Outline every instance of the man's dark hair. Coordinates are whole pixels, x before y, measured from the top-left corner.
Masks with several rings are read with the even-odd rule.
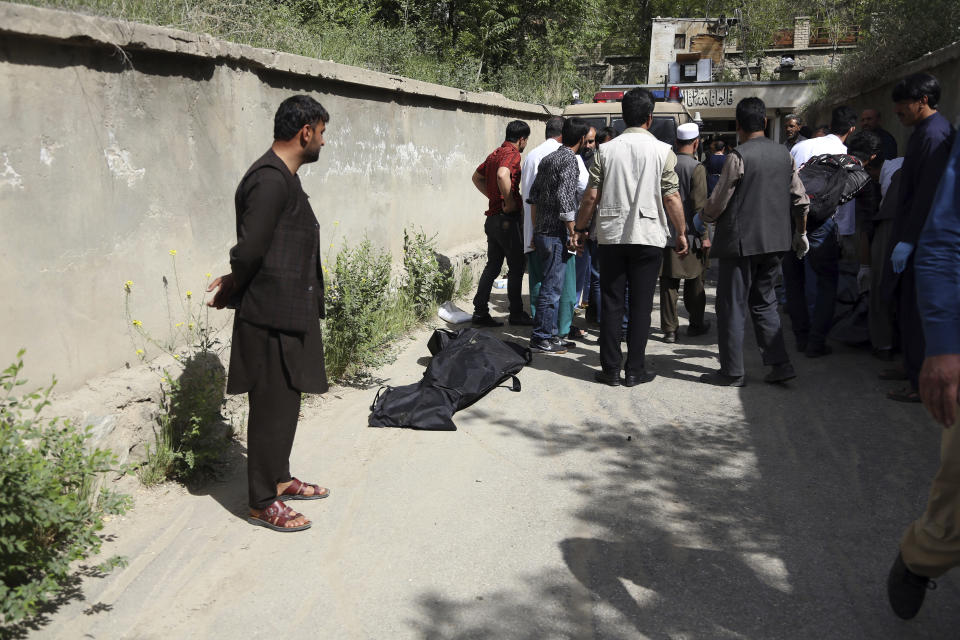
[[[274,121],[274,139],[284,141],[292,139],[306,125],[314,125],[320,121],[327,123],[330,118],[329,114],[319,102],[307,95],[295,95],[284,100],[277,109]]]
[[[892,99],[894,103],[906,100],[919,101],[926,95],[928,101],[928,106],[933,109],[937,108],[941,91],[939,83],[935,76],[925,73],[917,73],[908,76],[897,83],[892,92]]]
[[[754,97],[748,97],[739,101],[736,108],[736,120],[740,127],[745,132],[750,133],[761,131],[765,128],[765,118],[766,108],[764,103],[760,98]]]
[[[785,124],[792,120],[796,121],[798,125],[802,126],[803,122],[802,117],[796,114],[792,113],[784,117],[783,121]]]
[[[598,145],[613,139],[617,137],[617,131],[613,127],[607,126],[598,131],[596,135],[596,141]]]
[[[808,139],[813,137],[813,130],[807,125],[801,125],[799,134],[804,137]]]
[[[842,105],[835,108],[832,112],[831,116],[830,133],[839,136],[843,135],[849,132],[851,128],[855,127],[857,123],[858,117],[857,113],[850,107],[846,105]]]
[[[712,153],[722,152],[726,147],[725,141],[721,140],[716,140],[711,143],[710,148]]]
[[[881,157],[881,140],[878,135],[870,131],[862,130],[851,135],[846,141],[848,153],[860,160],[862,164],[867,165],[872,156]]]
[[[584,119],[574,117],[566,120],[563,125],[562,132],[562,144],[568,147],[572,147],[578,143],[589,132],[590,126]]]
[[[814,134],[818,133],[816,132],[821,132],[825,135],[830,133],[830,128],[828,124],[821,124],[815,129]]]
[[[633,88],[625,93],[622,100],[622,114],[624,122],[627,127],[639,127],[646,124],[654,109],[654,100],[652,95],[648,90],[641,88]]]
[[[507,125],[506,130],[505,140],[509,142],[517,142],[522,138],[528,138],[530,134],[530,127],[526,122],[519,120],[514,120]]]
[[[553,116],[546,122],[545,131],[545,138],[548,139],[562,135],[563,126],[566,119],[562,116]]]

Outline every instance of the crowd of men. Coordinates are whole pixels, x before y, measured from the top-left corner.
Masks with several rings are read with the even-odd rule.
[[[944,428],[941,466],[925,514],[909,527],[888,578],[888,594],[895,613],[907,619],[917,614],[931,579],[960,564],[960,400],[960,190],[957,183],[960,155],[953,126],[937,110],[941,89],[935,76],[919,73],[900,80],[891,94],[893,109],[902,125],[913,128],[904,156],[899,157],[896,139],[882,127],[880,109],[835,108],[830,123],[811,131],[796,114],[785,117],[786,142],[778,145],[767,136],[766,106],[758,97],[743,98],[736,107],[737,146],[733,149],[716,139],[703,154],[697,124],[680,125],[673,146],[650,133],[655,101],[647,90],[636,88],[622,96],[623,132],[597,131],[580,118],[550,118],[544,142],[521,159],[531,130],[525,122],[510,122],[505,142],[477,168],[472,181],[488,199],[487,220],[488,260],[474,302],[474,326],[501,326],[489,313],[490,287],[507,260],[511,325],[531,325],[530,349],[543,354],[565,354],[584,333],[573,322],[575,308],[582,299],[588,320],[599,322],[600,367],[595,381],[612,386],[635,386],[656,377],[644,364],[654,299],[659,282],[661,328],[665,343],[677,342],[680,325],[677,307],[681,285],[688,319],[687,337],[709,333],[703,277],[712,257],[717,261],[716,312],[720,368],[700,376],[704,383],[738,388],[747,384],[742,352],[746,318],[750,316],[767,373],[764,382],[782,383],[796,377],[777,307],[782,303],[799,353],[812,359],[830,355],[843,262],[857,264],[855,286],[866,309],[864,335],[876,357],[891,362],[900,353],[903,365],[881,372],[882,380],[904,380],[908,386],[887,393],[891,401],[923,402]],[[523,308],[521,292],[523,271],[529,271],[530,314]]]

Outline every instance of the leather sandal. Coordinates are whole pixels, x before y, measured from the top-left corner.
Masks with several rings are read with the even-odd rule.
[[[284,532],[295,532],[307,529],[313,526],[311,522],[301,525],[293,527],[286,527],[286,523],[299,517],[302,515],[284,504],[278,500],[272,503],[257,516],[250,514],[247,519],[250,523],[277,531]]]
[[[911,403],[920,403],[921,399],[918,392],[908,386],[897,390],[891,391],[886,394],[888,399],[900,402]]]
[[[330,495],[329,489],[314,484],[304,483],[293,477],[291,482],[284,491],[278,496],[278,500],[282,501],[293,500],[312,500],[325,498]],[[305,489],[312,488],[313,492],[311,495],[305,495]]]

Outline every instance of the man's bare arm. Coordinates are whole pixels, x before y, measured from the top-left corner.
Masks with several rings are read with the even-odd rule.
[[[509,168],[505,167],[500,167],[497,171],[497,183],[499,190],[504,202],[503,210],[508,213],[517,211],[519,208],[519,204],[515,202],[511,192],[511,178]]]
[[[679,256],[683,256],[687,254],[689,250],[686,235],[685,217],[681,198],[678,192],[675,192],[663,197],[663,204],[670,222],[676,231],[675,249]]]
[[[484,178],[479,172],[475,171],[472,177],[472,181],[474,185],[482,194],[486,195],[486,186]]]
[[[583,195],[576,220],[575,227],[579,229],[585,229],[589,226],[594,214],[597,202],[599,201],[599,190],[596,188],[587,188]]]

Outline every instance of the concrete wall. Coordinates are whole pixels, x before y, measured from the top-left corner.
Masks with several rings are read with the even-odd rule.
[[[174,249],[182,288],[200,293],[208,272],[217,275],[228,270],[228,250],[235,240],[233,193],[243,172],[271,144],[273,115],[279,102],[293,93],[308,93],[319,99],[332,115],[319,162],[301,168],[301,178],[320,221],[326,264],[345,242],[356,243],[365,235],[400,256],[404,226],[422,226],[446,252],[482,238],[482,213],[487,203],[469,181],[474,168],[502,141],[506,122],[519,118],[532,123],[532,146],[542,140],[546,107],[509,101],[496,94],[476,94],[322,61],[243,46],[183,32],[0,2],[0,180],[0,328],[0,366],[6,366],[20,347],[27,347],[28,377],[38,383],[55,373],[67,390],[135,358],[124,318],[123,282],[133,280],[133,315],[155,334],[166,335],[167,320],[162,278],[174,278],[170,249]]]
[[[913,73],[922,72],[930,73],[938,78],[941,88],[940,112],[956,125],[960,114],[960,42],[930,53],[916,60],[892,70],[886,74],[886,80],[854,95],[830,96],[822,102],[810,106],[805,113],[810,124],[829,123],[831,110],[837,105],[848,104],[858,112],[866,108],[875,108],[880,110],[884,128],[897,138],[899,154],[903,154],[912,129],[901,125],[893,112],[892,91],[897,82],[904,77]]]

